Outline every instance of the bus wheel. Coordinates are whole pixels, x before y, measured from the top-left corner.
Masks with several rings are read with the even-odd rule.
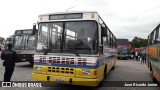
[[[152,69],[151,62],[149,66],[150,66],[150,71],[152,71]]]
[[[105,64],[104,70],[103,77],[102,81],[100,81],[97,87],[98,88],[99,88],[103,85],[103,81],[106,79],[107,73],[106,75],[107,71],[107,66]]]
[[[104,71],[103,78],[106,79],[107,73],[107,66],[105,65]]]
[[[114,70],[115,69],[115,65],[114,64],[111,70]]]
[[[31,60],[29,60],[29,62],[32,66],[33,65],[33,61]]]
[[[157,81],[154,75],[153,70],[152,73],[152,79],[154,83],[157,83]]]
[[[95,87],[98,88],[102,87],[103,83],[103,80],[99,82],[98,86]]]

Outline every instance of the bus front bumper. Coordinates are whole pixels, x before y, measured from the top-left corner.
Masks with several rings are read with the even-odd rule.
[[[86,86],[90,86],[94,87],[98,86],[101,80],[99,78],[93,79],[84,78],[80,77],[72,77],[62,76],[48,75],[44,74],[32,73],[32,79],[35,80],[45,81],[54,82],[68,84],[79,85]]]

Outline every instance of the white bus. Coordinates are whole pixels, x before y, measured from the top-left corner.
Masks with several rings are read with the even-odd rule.
[[[50,81],[64,83],[69,84],[89,86],[96,86],[100,85],[100,82],[104,80],[109,71],[114,68],[116,60],[116,55],[117,39],[109,29],[97,12],[62,12],[58,13],[53,13],[41,15],[39,15],[38,26],[38,35],[37,54],[34,55],[34,66],[32,76],[33,80]],[[35,25],[34,28],[32,29],[35,29]]]
[[[7,45],[9,42],[13,44],[13,49],[17,52],[18,56],[18,60],[17,58],[16,62],[22,62],[29,61],[30,64],[33,64],[33,59],[34,55],[36,52],[37,43],[38,37],[38,33],[37,29],[36,31],[33,31],[33,29],[25,29],[21,30],[16,30],[14,34],[14,35],[11,36],[4,41],[3,46],[4,44],[4,49],[8,48],[7,47]]]

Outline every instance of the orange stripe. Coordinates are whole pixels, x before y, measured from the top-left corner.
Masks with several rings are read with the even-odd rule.
[[[155,46],[150,46],[148,50],[150,51],[148,51],[149,55],[156,57],[158,57],[157,51],[157,47]]]
[[[158,74],[158,72],[154,70],[153,69],[153,74],[158,81],[160,81],[160,74]]]

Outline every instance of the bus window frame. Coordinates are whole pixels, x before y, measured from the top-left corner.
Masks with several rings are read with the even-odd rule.
[[[157,29],[154,31],[156,31],[155,40],[155,44],[158,44],[160,41],[159,39],[158,41],[160,34],[159,28],[155,28]]]

